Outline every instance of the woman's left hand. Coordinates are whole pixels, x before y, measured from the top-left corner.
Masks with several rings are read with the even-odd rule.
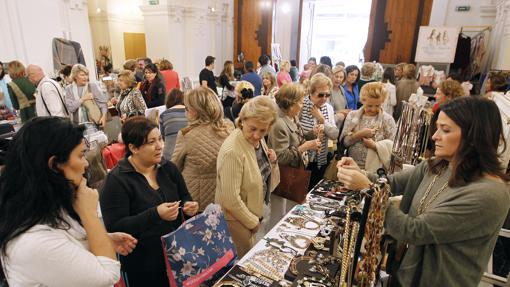
[[[113,245],[116,252],[124,256],[126,256],[133,251],[136,246],[138,240],[129,234],[121,232],[116,232],[114,233],[108,233]]]
[[[363,144],[368,148],[373,150],[376,151],[377,147],[376,149],[376,144],[374,140],[370,138],[363,138],[362,141],[363,139]]]
[[[267,154],[268,152],[268,157],[271,163],[275,163],[277,161],[277,157],[275,151],[272,149],[268,149]]]
[[[198,202],[192,201],[187,201],[186,203],[185,201],[183,208],[183,212],[188,216],[194,216],[198,211],[199,207]]]
[[[100,122],[100,127],[104,128],[106,125],[106,114],[105,114],[101,117]]]

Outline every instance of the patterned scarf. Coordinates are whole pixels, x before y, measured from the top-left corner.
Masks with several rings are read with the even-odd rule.
[[[318,124],[317,120],[313,117],[311,112],[314,105],[309,96],[305,97],[305,98],[300,120],[300,123],[302,127],[304,132],[307,133],[312,130]],[[318,154],[316,151],[309,151],[309,162],[317,162],[318,167],[325,166],[327,163],[327,136],[323,136],[321,150]],[[330,121],[327,108],[327,104],[324,104],[320,109],[320,111],[324,117],[326,122]]]

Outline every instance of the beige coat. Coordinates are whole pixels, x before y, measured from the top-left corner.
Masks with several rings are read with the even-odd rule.
[[[171,160],[177,167],[182,174],[186,183],[189,192],[194,200],[199,203],[199,210],[203,211],[209,204],[214,202],[216,186],[216,166],[218,153],[222,144],[226,138],[217,134],[210,125],[202,125],[195,127],[188,127],[181,130],[177,135],[176,144]],[[233,129],[231,122],[228,122],[228,132],[230,133]]]

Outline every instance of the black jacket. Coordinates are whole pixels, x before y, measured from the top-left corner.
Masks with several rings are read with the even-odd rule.
[[[123,271],[154,272],[164,272],[165,266],[162,244],[160,237],[178,228],[185,218],[182,213],[175,221],[169,222],[161,219],[157,211],[157,206],[164,202],[172,202],[181,200],[181,207],[187,201],[192,201],[183,178],[175,165],[169,161],[163,160],[157,169],[157,181],[160,187],[157,191],[151,188],[147,180],[142,174],[138,173],[127,159],[122,159],[118,164],[108,175],[100,196],[100,202],[102,214],[106,228],[110,232],[125,232],[130,234],[138,240],[138,244],[132,253],[127,256],[119,256]]]

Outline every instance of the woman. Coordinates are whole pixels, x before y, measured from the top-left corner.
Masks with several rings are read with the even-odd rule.
[[[122,121],[123,121],[130,117],[138,115],[144,115],[147,108],[144,100],[142,96],[140,91],[136,87],[137,83],[135,78],[134,73],[128,70],[124,70],[119,74],[118,79],[118,83],[121,90],[121,93],[118,99],[116,98],[112,99],[112,103],[116,104],[116,108],[120,116]]]
[[[501,119],[496,105],[486,99],[470,97],[460,97],[442,105],[436,113],[438,117],[435,125],[437,129],[432,137],[435,142],[435,157],[427,162],[423,162],[410,170],[388,176],[392,195],[403,195],[402,201],[398,204],[390,203],[386,210],[385,221],[385,231],[400,242],[405,242],[409,246],[397,271],[397,278],[401,286],[478,286],[493,250],[498,234],[507,214],[510,203],[507,183],[508,179],[500,165],[497,149],[502,137]],[[344,158],[338,164],[338,178],[349,189],[359,190],[368,187],[369,181],[352,159]]]
[[[294,82],[298,82],[299,78],[298,77],[299,71],[298,69],[296,60],[291,60],[290,63],[291,65],[289,73],[291,77],[293,83]]]
[[[107,101],[106,97],[102,92],[96,83],[89,82],[89,71],[83,64],[75,64],[71,71],[71,77],[74,82],[65,88],[65,100],[68,111],[72,114],[72,119],[74,123],[92,122],[88,115],[87,111],[84,105],[85,101],[93,100],[100,110],[101,112],[101,117],[99,123],[100,126],[104,127],[106,122],[107,110]]]
[[[173,70],[173,64],[169,61],[165,59],[161,59],[159,63],[159,69],[162,76],[164,80],[165,90],[166,91],[170,91],[174,89],[180,89],[180,82],[178,73]]]
[[[374,75],[376,71],[376,65],[371,62],[367,62],[362,65],[360,73],[360,78],[358,82],[358,88],[360,92],[362,88],[365,84],[372,82],[375,82],[374,77]]]
[[[291,83],[292,81],[292,79],[289,73],[290,71],[290,63],[287,61],[282,61],[281,63],[280,70],[277,75],[277,81],[278,87],[280,87],[285,84],[287,83]]]
[[[150,64],[145,65],[144,70],[145,79],[142,83],[140,89],[143,97],[148,108],[158,107],[164,104],[166,92],[165,86],[163,82],[158,75],[159,71],[156,65],[152,63],[148,63]]]
[[[187,116],[189,124],[186,128],[181,129],[178,134],[174,152],[172,156],[172,161],[177,167],[183,176],[192,198],[198,202],[202,212],[210,203],[214,201],[216,186],[216,163],[219,150],[224,141],[234,128],[231,122],[223,118],[222,107],[213,91],[207,88],[199,87],[187,93],[184,101],[187,111]]]
[[[405,64],[403,68],[403,77],[397,82],[396,87],[396,92],[397,104],[394,110],[393,116],[396,122],[400,118],[402,111],[403,106],[402,101],[408,101],[412,93],[416,93],[419,87],[420,87],[418,82],[415,77],[416,77],[416,69],[415,65],[411,64]]]
[[[126,147],[126,157],[108,174],[100,197],[101,209],[106,227],[109,231],[123,231],[131,234],[138,238],[139,246],[129,255],[120,257],[122,269],[127,275],[125,279],[130,286],[169,286],[165,266],[165,261],[162,250],[160,237],[178,228],[183,221],[185,216],[194,216],[198,210],[198,204],[192,200],[188,192],[183,178],[173,163],[162,159],[163,142],[157,125],[144,117],[138,116],[129,118],[122,126],[122,139]]]
[[[459,97],[464,96],[464,90],[459,82],[452,80],[446,80],[441,82],[439,86],[437,87],[435,96],[436,102],[433,107],[433,113],[439,108],[439,106],[455,98]]]
[[[234,66],[232,61],[227,60],[224,64],[224,68],[220,75],[219,79],[220,85],[223,90],[221,99],[224,107],[232,106],[232,104],[235,98],[234,87],[232,83],[236,81],[234,74]]]
[[[218,154],[215,202],[222,206],[229,230],[237,250],[237,254],[239,258],[245,255],[255,242],[255,235],[261,226],[260,222],[262,221],[264,205],[269,203],[270,194],[279,183],[279,174],[274,151],[267,148],[264,138],[277,116],[275,104],[272,100],[266,97],[257,97],[244,105],[237,121],[237,127],[229,136],[222,145]]]
[[[311,175],[309,187],[310,189],[318,183],[323,178],[328,162],[328,139],[334,140],[338,138],[339,132],[335,122],[333,107],[327,102],[331,95],[332,82],[330,78],[321,73],[317,73],[310,79],[309,96],[305,98],[303,107],[300,118],[300,123],[305,134],[315,134],[321,141],[321,147],[317,153],[313,152],[309,152],[309,163],[307,168],[311,171]]]
[[[392,141],[396,132],[396,126],[395,122],[391,116],[383,111],[381,107],[388,95],[387,91],[382,83],[367,83],[361,92],[361,102],[363,105],[360,109],[350,112],[347,116],[341,136],[344,145],[347,149],[348,154],[362,169],[366,169],[374,172],[382,166],[387,167],[391,158]]]
[[[394,70],[395,81],[397,82],[401,80],[403,77],[403,69],[406,64],[407,63],[399,63],[395,65]]]
[[[274,100],[276,95],[278,91],[278,87],[276,83],[276,80],[273,74],[269,72],[264,72],[262,75],[262,84],[261,95],[263,96],[267,96]]]
[[[335,122],[339,128],[340,128],[345,118],[350,111],[351,110],[346,108],[347,104],[347,101],[345,96],[345,92],[342,86],[346,77],[345,69],[341,66],[335,66],[332,71],[333,76],[331,78],[333,86],[332,84],[330,103],[332,106],[335,113]]]
[[[15,60],[8,63],[8,71],[10,78],[11,76],[12,81],[7,84],[8,90],[8,96],[9,94],[14,109],[19,110],[19,115],[23,124],[30,119],[36,116],[35,101],[34,94],[37,88],[27,79],[24,65],[20,62]]]
[[[9,93],[6,82],[4,78],[4,77],[6,73],[4,69],[4,65],[0,60],[0,92],[3,92],[4,96],[4,101],[6,106],[11,113],[15,112],[14,111],[13,107]]]
[[[235,123],[238,116],[244,104],[254,97],[255,89],[251,83],[247,81],[241,81],[236,85],[235,92],[236,98],[232,106],[224,108],[224,116],[230,120]]]
[[[126,255],[136,246],[136,239],[127,234],[107,234],[97,212],[98,202],[98,191],[88,188],[83,175],[88,164],[84,156],[87,147],[83,135],[84,128],[76,125],[67,119],[56,117],[40,117],[27,122],[15,136],[0,178],[0,244],[3,270],[10,286],[113,286],[120,278],[120,265],[116,259],[115,250]],[[45,148],[33,148],[39,146]]]
[[[343,86],[345,92],[345,96],[347,101],[347,108],[351,110],[357,110],[359,101],[359,94],[358,83],[360,76],[360,71],[358,67],[354,65],[350,65],[345,68],[346,76],[345,84]]]
[[[388,92],[388,96],[384,102],[383,106],[383,110],[387,113],[391,115],[393,115],[394,108],[397,103],[396,96],[395,77],[394,73],[394,69],[390,67],[388,67],[384,70],[383,74],[381,83],[382,82],[385,86],[385,87]]]
[[[164,137],[165,142],[164,147],[163,157],[169,161],[174,151],[178,132],[184,128],[188,125],[188,120],[186,114],[186,110],[184,104],[184,93],[179,89],[173,89],[168,95],[166,99],[166,106],[167,110],[160,114],[160,130]]]

